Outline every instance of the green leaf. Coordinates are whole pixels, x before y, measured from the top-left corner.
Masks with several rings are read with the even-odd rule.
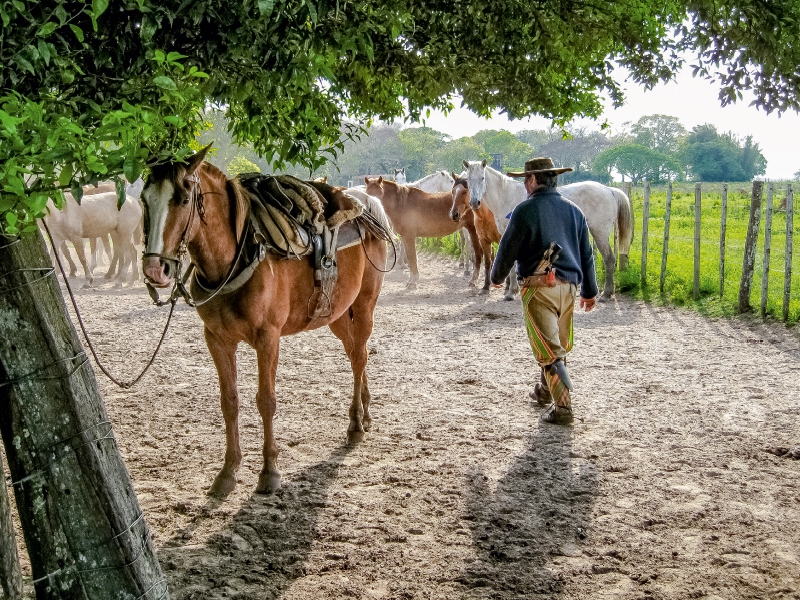
[[[188,57],[178,52],[173,52],[168,53],[166,57],[167,62],[174,62],[181,59],[186,58]]]
[[[71,194],[79,205],[83,197],[83,189],[81,185],[78,181],[73,181],[73,182],[70,188]]]
[[[57,29],[58,25],[54,22],[51,21],[44,24],[39,30],[36,35],[40,37],[45,37],[49,35]]]
[[[25,196],[25,191],[24,184],[21,178],[17,176],[8,178],[6,183],[3,188],[6,191],[12,194],[19,196]]]
[[[25,3],[20,0],[12,0],[12,3],[16,10],[22,13],[28,12],[26,8]]]
[[[102,15],[107,9],[109,4],[109,0],[92,0],[92,14],[94,19],[96,19]]]
[[[306,4],[308,8],[311,21],[315,26],[317,23],[318,17],[316,8],[310,0],[306,0]]]
[[[46,65],[49,66],[50,62],[51,55],[50,53],[50,49],[47,43],[43,40],[39,40],[37,45],[39,54],[44,60]]]
[[[74,163],[66,163],[62,168],[58,180],[60,186],[66,186],[70,184],[72,177],[74,173]]]
[[[159,87],[163,89],[173,90],[177,90],[177,86],[174,80],[167,76],[158,76],[153,79],[153,83]]]
[[[54,12],[55,16],[58,18],[60,26],[63,26],[67,20],[67,15],[66,11],[63,6],[63,4],[59,4],[56,8]]]
[[[175,126],[180,126],[183,124],[183,120],[176,116],[170,115],[168,116],[162,117],[164,121]]]
[[[195,71],[190,73],[191,76],[199,78],[207,78],[210,76],[206,73],[201,71]]]
[[[12,227],[16,225],[18,218],[15,212],[13,212],[9,211],[5,213],[5,217],[8,224]]]
[[[38,230],[38,226],[34,224],[33,225],[29,225],[24,228],[23,228],[22,232],[25,233],[30,233]]]
[[[142,168],[142,163],[137,160],[135,156],[129,156],[125,158],[123,165],[123,172],[126,179],[132,183],[138,179],[141,174]]]
[[[154,51],[154,59],[157,63],[161,64],[165,61],[166,57],[165,53],[162,51],[158,49]]]
[[[18,53],[14,58],[14,60],[20,67],[34,75],[36,74],[34,69],[31,63],[20,55]]]
[[[11,116],[6,112],[0,108],[0,121],[7,131],[12,134],[16,134],[16,125],[22,122],[24,120],[19,118]]]
[[[117,195],[117,205],[118,211],[124,204],[126,199],[126,195],[125,190],[126,190],[125,181],[119,177],[114,178],[115,187]]]
[[[84,42],[84,36],[83,32],[81,28],[73,24],[70,24],[70,27],[79,42],[82,43]]]
[[[258,8],[261,13],[262,17],[270,17],[274,9],[274,0],[258,0]]]

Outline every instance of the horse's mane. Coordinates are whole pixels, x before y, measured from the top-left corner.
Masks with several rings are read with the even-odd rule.
[[[468,183],[466,178],[462,178],[461,177],[454,179],[454,181],[453,188],[457,185],[462,185],[466,188],[468,189]]]

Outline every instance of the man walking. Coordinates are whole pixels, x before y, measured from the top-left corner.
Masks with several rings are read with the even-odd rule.
[[[580,285],[580,306],[588,312],[594,308],[598,289],[595,276],[594,256],[585,217],[579,208],[558,193],[556,188],[558,174],[573,170],[569,168],[556,168],[550,158],[536,158],[526,162],[524,173],[506,173],[512,177],[523,177],[528,198],[515,208],[500,243],[491,273],[491,281],[497,285],[504,281],[516,261],[527,334],[541,371],[540,381],[530,395],[543,407],[549,407],[542,417],[545,422],[569,425],[573,419],[570,395],[572,385],[565,367],[566,356],[573,344],[573,313],[577,290]]]

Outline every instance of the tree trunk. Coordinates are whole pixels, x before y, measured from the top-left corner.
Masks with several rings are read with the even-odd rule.
[[[71,323],[41,235],[32,233],[10,244],[0,238],[0,426],[17,506],[31,563],[37,599],[155,600],[168,598],[168,592],[131,481],[117,447],[90,363]]]
[[[17,549],[11,516],[10,504],[7,493],[2,458],[0,458],[0,599],[18,600],[22,593],[22,580]]]

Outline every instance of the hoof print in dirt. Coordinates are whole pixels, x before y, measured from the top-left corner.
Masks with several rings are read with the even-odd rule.
[[[766,448],[765,451],[769,453],[779,457],[788,458],[796,460],[800,460],[800,446],[798,446],[791,450],[785,447],[776,447]]]

